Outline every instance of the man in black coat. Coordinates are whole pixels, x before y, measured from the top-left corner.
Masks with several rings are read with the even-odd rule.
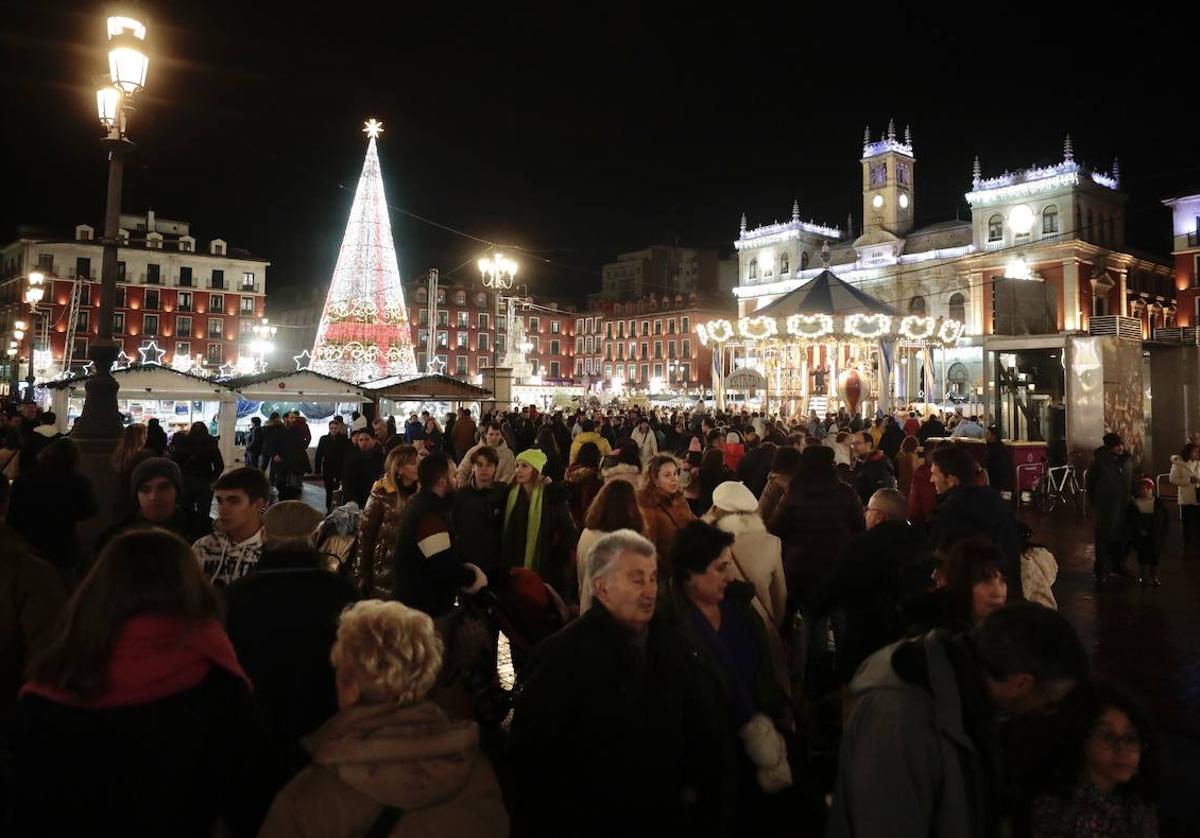
[[[884,420],[884,428],[879,443],[879,448],[888,459],[894,463],[905,437],[904,432],[892,416],[886,416]]]
[[[907,502],[903,494],[894,489],[881,489],[870,498],[866,507],[867,531],[855,536],[827,577],[816,598],[815,613],[821,617],[840,609],[844,615],[845,634],[838,645],[837,670],[842,684],[847,683],[867,657],[884,646],[902,638],[908,623],[904,607],[929,589],[935,563],[924,542],[923,534],[907,522]]]
[[[96,546],[97,554],[116,535],[131,530],[157,527],[173,532],[191,544],[212,532],[212,521],[210,517],[182,507],[179,502],[183,495],[183,483],[180,468],[174,461],[164,457],[153,457],[142,461],[132,470],[130,485],[137,511],[129,517],[110,526],[98,538]]]
[[[308,544],[307,536],[323,522],[322,514],[301,501],[291,500],[275,504],[264,514],[265,539],[261,557],[254,570],[225,588],[227,632],[241,664],[255,686],[255,696],[273,742],[292,770],[298,770],[309,761],[299,745],[300,737],[316,729],[338,711],[336,691],[329,655],[336,636],[338,615],[358,598],[351,582],[322,567],[320,555]]]
[[[383,449],[369,428],[361,428],[353,432],[352,441],[357,450],[351,452],[345,461],[342,476],[342,486],[344,490],[345,502],[356,502],[360,509],[364,509],[374,482],[382,476],[385,456]]]
[[[1010,507],[996,490],[989,486],[977,485],[979,465],[963,444],[944,444],[932,453],[931,480],[937,493],[937,508],[930,529],[933,547],[942,553],[947,553],[960,541],[975,536],[987,537],[999,548],[1005,557],[1004,573],[1007,581],[1010,601],[1023,598],[1020,567],[1022,540],[1016,520]]]
[[[515,783],[514,834],[586,836],[695,834],[698,807],[712,806],[717,796],[697,787],[690,779],[703,768],[692,749],[712,746],[701,737],[687,737],[688,717],[695,707],[684,694],[689,656],[671,626],[655,613],[658,586],[654,545],[632,531],[618,531],[599,540],[588,558],[594,603],[584,616],[535,647],[518,688],[511,730],[511,752]]]
[[[1094,577],[1102,583],[1110,572],[1127,577],[1131,575],[1125,566],[1125,557],[1130,547],[1130,530],[1128,526],[1128,509],[1132,502],[1132,465],[1130,455],[1125,451],[1122,438],[1113,432],[1103,436],[1103,446],[1095,450],[1086,478],[1086,489],[1089,500],[1096,514],[1094,537],[1095,550]]]
[[[931,438],[943,438],[947,436],[945,425],[941,421],[936,414],[930,414],[928,418],[923,422],[917,435],[922,444],[927,440]]]
[[[875,449],[873,437],[869,431],[861,431],[853,436],[854,449],[858,459],[855,465],[853,483],[856,492],[865,507],[873,494],[880,489],[896,487],[895,472],[891,462],[882,451]]]
[[[476,448],[471,457],[471,473],[467,485],[458,487],[452,497],[452,539],[463,559],[481,568],[493,586],[501,583],[500,546],[507,486],[496,480],[499,458],[496,449],[486,446]]]
[[[341,421],[335,419],[329,423],[329,433],[320,439],[316,448],[314,468],[323,477],[326,493],[326,512],[333,509],[333,493],[340,487],[346,461],[355,449],[354,445],[346,435],[345,426]]]
[[[990,426],[986,432],[986,446],[984,461],[984,466],[988,473],[988,479],[989,485],[999,491],[1009,491],[1012,486],[1013,467],[1012,458],[1010,453],[1000,438],[999,429],[995,426]]]

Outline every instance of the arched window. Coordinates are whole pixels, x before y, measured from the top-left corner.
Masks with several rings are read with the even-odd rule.
[[[460,290],[455,293],[454,300],[455,305],[466,305],[466,296],[465,291]]]
[[[911,298],[908,308],[909,314],[916,316],[925,316],[926,312],[926,303],[924,297],[919,295]]]
[[[810,257],[807,251],[802,251],[800,258],[800,266],[801,270],[806,270],[809,266]]]
[[[418,302],[423,303],[427,302],[428,297],[428,293],[426,287],[419,287],[417,291],[417,298]]]
[[[1042,235],[1055,234],[1059,233],[1058,211],[1056,206],[1052,205],[1045,208],[1042,215]]]
[[[756,279],[758,276],[758,268],[757,259],[752,259],[749,264],[748,269],[748,279]]]
[[[949,387],[950,395],[961,397],[966,395],[966,390],[969,377],[969,371],[967,367],[960,362],[954,362],[948,369],[946,373],[946,377]]]
[[[1003,237],[1003,220],[1001,215],[997,214],[990,217],[988,221],[988,242],[1002,241]]]
[[[487,302],[486,294],[481,292],[476,294],[475,299],[475,306],[481,308],[486,306]]]
[[[950,298],[948,302],[948,306],[949,318],[957,321],[964,324],[966,320],[965,313],[965,299],[963,294],[955,292]]]
[[[786,275],[789,271],[790,267],[789,262],[789,255],[786,253],[782,253],[780,260],[780,271],[781,275]]]

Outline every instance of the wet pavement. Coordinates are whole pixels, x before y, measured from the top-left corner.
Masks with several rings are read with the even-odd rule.
[[[1120,683],[1142,698],[1153,714],[1166,741],[1167,761],[1161,804],[1164,821],[1163,835],[1200,835],[1200,553],[1181,555],[1176,507],[1168,502],[1174,523],[1170,547],[1160,566],[1161,587],[1139,586],[1133,579],[1113,578],[1098,589],[1092,575],[1094,553],[1091,538],[1094,519],[1085,520],[1063,506],[1046,515],[1025,508],[1019,515],[1034,531],[1034,539],[1050,548],[1059,563],[1059,578],[1053,589],[1061,612],[1073,623],[1091,654],[1095,672]],[[1137,566],[1131,557],[1128,566],[1136,576]]]

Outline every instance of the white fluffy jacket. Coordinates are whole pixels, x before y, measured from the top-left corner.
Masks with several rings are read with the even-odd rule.
[[[785,616],[787,591],[782,562],[781,539],[767,532],[765,524],[756,512],[726,514],[715,522],[715,527],[735,536],[733,549],[737,562],[741,569],[738,575],[754,586],[757,595],[775,625],[780,626]]]
[[[1183,459],[1178,455],[1172,455],[1170,459],[1171,465],[1169,477],[1170,482],[1177,487],[1177,501],[1179,505],[1197,505],[1197,485],[1191,481],[1195,479],[1200,479],[1200,461]]]

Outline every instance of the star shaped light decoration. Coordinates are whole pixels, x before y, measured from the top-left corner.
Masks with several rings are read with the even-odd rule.
[[[383,123],[372,118],[364,123],[363,133],[367,134],[369,139],[376,139],[383,131]]]
[[[444,373],[447,365],[445,361],[440,358],[435,356],[429,363],[427,369],[430,374],[440,375]]]
[[[297,371],[307,370],[311,368],[311,353],[306,349],[297,355],[293,356],[293,361],[295,362]]]
[[[112,365],[111,370],[114,371],[126,369],[131,365],[131,359],[122,348],[118,354]]]
[[[90,360],[82,366],[80,376],[89,376],[95,374],[96,371],[95,366],[95,362]]]
[[[187,373],[192,371],[194,364],[192,358],[188,355],[176,355],[171,364],[172,368],[180,372]]]
[[[138,351],[141,357],[140,364],[145,365],[161,365],[162,357],[166,354],[166,350],[159,347],[156,341],[152,340],[140,347]]]
[[[222,379],[232,378],[236,369],[235,365],[231,362],[228,362],[218,367],[217,378]]]

